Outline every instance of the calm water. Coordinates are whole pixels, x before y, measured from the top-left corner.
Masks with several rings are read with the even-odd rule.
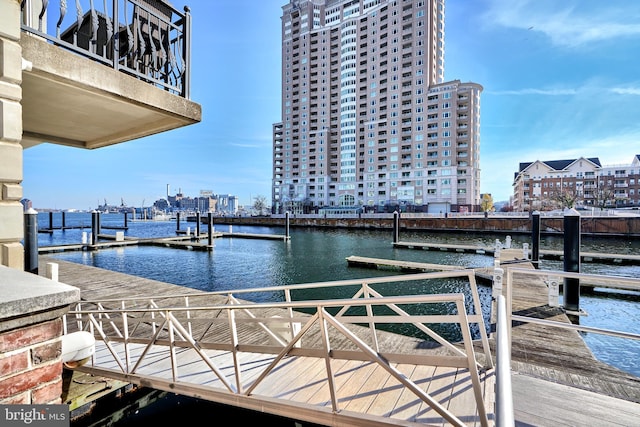
[[[107,249],[90,252],[77,251],[54,254],[57,258],[207,291],[272,286],[388,275],[397,273],[349,267],[345,258],[351,255],[432,263],[450,264],[468,267],[480,267],[493,265],[493,258],[485,255],[397,249],[392,246],[392,231],[360,230],[354,231],[336,230],[322,231],[290,228],[291,241],[223,238],[214,239],[214,248],[211,252],[192,251],[153,247],[134,247]],[[640,333],[640,307],[637,296],[613,298],[582,295],[579,306],[590,315],[581,317],[581,324]],[[584,333],[584,338],[596,357],[640,377],[640,342]],[[504,235],[454,234],[414,232],[401,234],[401,240],[492,246],[497,238],[504,241]],[[82,232],[90,233],[91,214],[67,213],[66,225],[84,225],[85,229],[57,230],[50,234],[40,233],[37,238],[40,246],[77,243],[82,242]],[[640,241],[631,239],[598,239],[582,238],[582,251],[640,254]],[[176,221],[158,222],[130,221],[124,235],[135,237],[165,237],[175,235]],[[617,266],[583,263],[581,272],[632,277],[640,277],[640,266]],[[232,232],[284,234],[284,227],[252,227],[235,225]],[[101,221],[102,226],[121,226],[125,222],[122,214],[102,214]],[[563,250],[563,242],[561,238],[542,237],[541,249]],[[524,242],[531,244],[529,236],[512,235],[512,246],[520,248]],[[562,262],[542,261],[540,269],[563,270]],[[49,227],[49,214],[39,214],[39,227]],[[483,301],[490,300],[490,289],[482,288]],[[194,228],[195,224],[181,221],[181,229]],[[54,214],[54,227],[61,224],[61,214]],[[227,225],[215,225],[216,231],[229,231]],[[117,230],[103,229],[102,233],[115,234]],[[439,292],[443,289],[432,289],[428,292]],[[457,282],[444,285],[457,287]]]

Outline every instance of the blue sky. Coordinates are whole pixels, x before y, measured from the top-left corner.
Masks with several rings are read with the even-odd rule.
[[[479,83],[484,87],[481,100],[481,192],[491,193],[495,201],[507,200],[512,193],[512,181],[520,162],[597,156],[603,165],[629,164],[640,149],[640,1],[619,0],[448,0],[446,4],[445,43],[445,79]],[[35,208],[91,209],[107,200],[109,204],[119,204],[122,198],[128,206],[146,206],[165,196],[167,183],[174,195],[180,188],[184,194],[194,197],[202,190],[238,196],[241,204],[250,204],[257,195],[271,199],[271,124],[280,121],[280,16],[285,0],[264,0],[245,2],[235,0],[191,1],[188,5],[193,15],[192,70],[192,99],[202,105],[202,123],[93,151],[46,144],[24,150],[24,197],[31,199]],[[173,0],[173,5],[180,9],[186,4]]]

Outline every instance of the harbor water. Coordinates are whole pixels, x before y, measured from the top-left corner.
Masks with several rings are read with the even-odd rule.
[[[212,251],[195,251],[149,246],[131,246],[89,251],[69,251],[50,254],[55,258],[125,273],[205,291],[253,288],[399,274],[396,272],[350,267],[345,258],[352,255],[367,257],[452,265],[464,267],[484,267],[493,265],[493,257],[481,254],[401,249],[393,247],[391,231],[369,230],[325,230],[291,228],[289,240],[215,238]],[[579,318],[582,325],[640,333],[640,296],[630,291],[613,294],[581,295],[580,307],[588,314]],[[587,344],[597,358],[629,373],[640,377],[640,342],[589,333],[582,333]],[[126,230],[116,229],[124,224],[124,214],[101,214],[102,234],[115,234],[122,230],[127,237],[167,237],[176,235],[176,221],[128,221]],[[66,213],[65,226],[86,228],[55,229],[50,233],[38,233],[39,247],[82,243],[83,233],[91,233],[91,213]],[[400,241],[492,246],[497,239],[504,241],[505,235],[401,232]],[[636,239],[582,237],[580,251],[625,254],[640,254],[640,242]],[[581,272],[615,276],[640,277],[640,266],[630,266],[581,263]],[[231,231],[238,233],[284,234],[284,227],[236,226]],[[540,250],[563,250],[563,238],[542,236]],[[512,247],[521,248],[524,243],[531,245],[529,235],[512,235]],[[539,268],[547,270],[563,270],[562,262],[541,260]],[[39,228],[48,228],[50,216],[41,212],[38,216]],[[53,228],[61,226],[61,213],[53,216]],[[180,229],[195,228],[195,223],[182,220]],[[230,227],[226,225],[215,225],[215,231],[228,232]],[[483,289],[481,293],[483,299],[490,298],[490,289]],[[200,231],[206,232],[206,225]]]

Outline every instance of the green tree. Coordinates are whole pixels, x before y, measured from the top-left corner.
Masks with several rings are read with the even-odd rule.
[[[494,210],[493,199],[491,195],[491,194],[486,193],[482,195],[481,205],[480,205],[482,212],[489,212]]]

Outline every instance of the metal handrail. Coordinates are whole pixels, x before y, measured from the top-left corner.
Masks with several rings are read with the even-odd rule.
[[[482,396],[482,389],[469,325],[474,322],[468,317],[464,294],[436,294],[432,295],[410,295],[346,299],[259,303],[238,303],[166,308],[152,306],[131,308],[120,307],[108,308],[100,304],[81,302],[78,308],[70,310],[67,315],[83,328],[91,330],[106,346],[121,371],[129,376],[134,375],[153,346],[166,345],[170,353],[173,382],[180,382],[179,367],[175,352],[179,348],[192,348],[230,392],[248,396],[273,370],[282,358],[292,355],[330,359],[369,360],[379,365],[450,423],[461,427],[464,423],[429,394],[393,366],[393,362],[433,365],[469,369],[478,413],[482,426],[488,426],[488,418]],[[370,343],[378,340],[371,336],[368,343],[357,332],[370,331],[371,335],[376,335],[375,325],[382,324],[454,323],[460,325],[464,353],[451,356],[385,352]],[[238,358],[234,357],[236,384],[231,384],[212,359],[205,353],[204,349],[216,349],[233,352],[248,351],[276,354],[274,360],[249,384],[242,383]],[[256,324],[277,334],[268,324],[285,321],[299,322],[301,327],[297,333],[292,333],[277,345],[243,341],[242,326]],[[372,307],[422,306],[452,302],[456,308],[456,314],[411,314],[406,311],[394,314],[376,314]],[[226,325],[230,333],[221,333],[218,328],[214,334],[194,338],[187,324],[199,321],[205,322],[205,330]],[[335,380],[330,363],[326,363],[326,372],[334,411],[340,411],[340,400],[334,387]],[[309,310],[314,311],[306,316],[297,313],[294,317],[265,317],[264,311],[279,310],[283,312]],[[318,328],[322,337],[320,348],[304,344],[303,337],[311,335],[312,328]],[[346,349],[330,347],[330,336],[337,336],[332,330],[345,337],[351,345]],[[366,308],[365,313],[350,314],[350,310],[356,307]],[[142,353],[136,357],[133,346],[142,347]],[[241,318],[240,314],[248,311],[257,314]],[[330,314],[330,309],[338,310],[337,314]],[[141,324],[146,325],[146,334],[143,328],[138,329]],[[373,329],[360,325],[374,325]]]
[[[498,295],[496,299],[497,312],[496,329],[496,427],[510,427],[515,425],[511,373],[511,363],[509,339],[509,326],[507,322],[507,312],[505,298],[503,295]]]
[[[283,292],[285,302],[293,302],[292,294],[297,291],[313,289],[333,289],[357,286],[351,298],[361,298],[380,297],[385,296],[378,290],[374,289],[372,285],[394,282],[413,282],[421,280],[433,280],[451,278],[466,278],[469,284],[469,289],[473,310],[467,314],[471,322],[477,324],[479,328],[480,338],[485,356],[485,366],[491,368],[493,364],[488,338],[474,270],[468,269],[462,270],[452,270],[424,273],[408,274],[393,276],[372,277],[363,279],[352,279],[329,282],[318,282],[268,287],[237,289],[230,291],[197,292],[164,296],[144,297],[134,297],[113,299],[85,300],[85,303],[93,302],[108,306],[132,307],[151,303],[155,307],[160,307],[159,302],[166,299],[174,309],[177,305],[179,299],[184,307],[189,307],[190,300],[203,296],[207,297],[212,295],[225,296],[230,304],[239,303],[235,296],[249,293],[253,294]],[[429,336],[437,342],[455,352],[461,351],[427,326],[416,322],[413,326]],[[402,309],[396,306],[390,308],[397,313],[401,313]],[[292,316],[291,307],[288,316]]]
[[[640,340],[640,334],[595,327],[585,326],[550,320],[518,315],[513,315],[512,310],[513,291],[514,275],[522,275],[537,276],[546,279],[545,282],[549,282],[565,278],[578,279],[580,285],[586,285],[612,289],[619,289],[636,291],[640,291],[640,279],[618,276],[591,274],[550,270],[540,270],[513,267],[506,269],[506,279],[504,289],[507,309],[506,318],[509,325],[515,320],[522,322],[534,323],[554,327],[594,333],[629,339]],[[511,342],[511,328],[509,328],[509,342]]]
[[[190,95],[190,60],[191,16],[187,6],[182,13],[166,2],[143,0],[131,0],[75,1],[75,17],[67,11],[67,2],[62,0],[56,2],[27,0],[21,0],[21,31],[38,36],[58,46],[133,76],[167,91],[189,99]]]

